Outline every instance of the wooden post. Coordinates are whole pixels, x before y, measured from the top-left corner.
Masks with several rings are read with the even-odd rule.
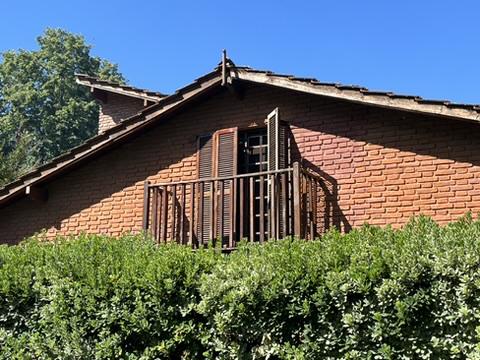
[[[250,237],[249,241],[254,243],[255,239],[255,230],[254,225],[255,219],[255,215],[254,210],[255,212],[254,193],[254,178],[250,176],[249,181],[249,196],[250,200],[249,204],[250,204],[249,208],[250,228]]]
[[[317,221],[318,223],[317,214],[317,190],[318,180],[317,180],[313,178],[312,181],[311,193],[312,209],[312,215],[313,229],[312,234],[313,232],[313,237],[314,239],[316,235],[317,237]]]
[[[180,208],[179,206],[180,226],[180,240],[181,244],[185,244],[185,232],[184,223],[186,215],[185,204],[186,206],[186,185],[182,183],[181,187]]]
[[[152,221],[151,232],[153,235],[154,239],[158,242],[158,236],[157,232],[158,224],[158,208],[157,210],[158,204],[158,189],[159,188],[156,187],[152,188]]]
[[[229,242],[228,247],[233,248],[236,241],[235,239],[236,235],[236,221],[237,215],[236,217],[237,199],[237,180],[232,178],[230,185],[230,194],[229,209],[230,221],[229,238]]]
[[[281,210],[281,216],[282,228],[283,229],[279,230],[279,236],[282,237],[286,237],[287,235],[287,206],[288,202],[287,195],[287,175],[283,172],[280,177],[281,196],[281,200],[279,205]]]
[[[315,219],[313,209],[313,186],[314,182],[312,177],[309,177],[308,182],[308,215],[310,222],[309,220],[310,229],[309,227],[310,233],[310,240],[314,240],[315,236]]]
[[[264,193],[264,176],[262,175],[260,176],[259,185],[259,239],[260,243],[264,243],[265,231],[264,226],[265,222],[264,213],[265,215],[264,202],[265,198]]]
[[[168,190],[167,186],[162,186],[162,194],[163,192],[162,199],[162,221],[163,225],[161,235],[161,240],[164,242],[168,241],[167,240],[167,232],[168,222],[167,224],[168,218]]]
[[[172,185],[171,189],[172,193],[172,198],[171,217],[171,241],[176,241],[176,203],[177,199],[176,194],[177,192],[176,185]]]
[[[244,186],[244,178],[240,178],[239,183],[239,240],[242,240],[244,236],[244,209],[245,205]]]
[[[281,239],[280,232],[280,211],[281,207],[280,200],[280,195],[279,186],[280,184],[278,174],[274,174],[273,179],[274,179],[273,184],[273,193],[275,209],[275,238],[277,239]]]
[[[277,235],[277,196],[276,181],[275,174],[271,174],[270,191],[270,197],[271,207],[270,205],[271,213],[271,238],[278,240],[279,239]]]
[[[198,232],[199,238],[199,245],[203,245],[205,241],[204,236],[204,206],[204,183],[202,180],[199,185],[199,198],[198,202],[199,206],[198,217],[198,224],[199,228]]]
[[[144,198],[143,217],[143,222],[142,227],[144,231],[148,231],[149,219],[150,200],[149,197],[149,181],[145,181],[144,184]]]
[[[209,237],[208,242],[214,242],[216,238],[217,234],[216,235],[217,225],[216,218],[217,208],[216,189],[217,181],[213,180],[215,181],[211,181],[210,186],[210,200],[209,219],[210,223],[209,232]]]
[[[292,177],[293,185],[293,201],[294,207],[293,211],[294,221],[294,236],[299,237],[297,238],[302,238],[301,221],[301,202],[300,195],[301,197],[300,188],[300,166],[298,162],[293,162],[293,172]]]
[[[194,229],[195,209],[195,184],[193,183],[191,184],[190,195],[190,212],[189,233],[189,245],[193,247],[194,245]]]
[[[224,216],[225,188],[225,181],[223,180],[219,182],[220,200],[219,198],[217,209],[218,207],[218,219],[217,221],[218,225],[218,229],[217,238],[219,239],[220,243],[220,247],[223,247],[224,229]],[[217,240],[216,238],[215,241]]]

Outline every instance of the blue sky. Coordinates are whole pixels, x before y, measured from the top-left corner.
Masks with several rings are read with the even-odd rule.
[[[386,90],[438,99],[447,99],[459,102],[480,103],[480,23],[478,19],[480,2],[459,0],[343,1],[260,1],[146,1],[103,0],[91,1],[36,1],[6,0],[0,6],[2,17],[0,24],[0,51],[12,49],[35,49],[37,36],[47,27],[58,27],[83,35],[93,47],[92,53],[119,64],[120,69],[132,85],[170,93],[212,69],[219,61],[222,48],[227,48],[230,57],[238,64],[301,76],[315,77],[323,81],[362,85],[375,90]]]

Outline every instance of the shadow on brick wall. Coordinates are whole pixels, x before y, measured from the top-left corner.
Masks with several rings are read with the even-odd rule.
[[[292,161],[299,161],[303,167],[308,168],[321,177],[322,181],[320,183],[322,193],[319,197],[317,206],[319,206],[317,222],[317,233],[321,234],[334,227],[343,232],[349,232],[352,228],[350,224],[340,208],[338,201],[338,184],[335,178],[331,176],[316,165],[301,155],[298,145],[294,140],[293,136],[291,136],[292,141],[290,145]]]

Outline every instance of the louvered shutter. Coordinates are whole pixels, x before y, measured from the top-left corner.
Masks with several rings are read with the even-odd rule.
[[[230,177],[237,174],[237,161],[238,133],[237,128],[235,128],[218,130],[215,136],[215,145],[216,149],[215,156],[215,177]],[[217,229],[216,233],[224,240],[229,235],[230,231],[235,232],[230,226],[235,226],[235,220],[232,212],[233,208],[230,207],[232,186],[231,181],[224,181],[224,189],[223,198],[221,198],[221,191],[219,187],[217,190],[218,200],[217,204],[220,205],[220,200],[223,204],[223,212],[217,207],[218,212],[216,218]],[[221,234],[221,223],[223,219],[223,233]]]
[[[197,144],[198,148],[197,154],[198,174],[198,179],[209,178],[213,177],[213,144],[214,140],[212,135],[199,136]],[[205,243],[209,241],[211,226],[211,184],[208,183],[203,186],[203,195],[201,201],[198,206],[202,208],[198,210],[202,217],[198,219],[199,222],[197,231],[200,244],[201,243]]]
[[[267,126],[267,137],[268,149],[267,153],[268,167],[269,171],[279,170],[288,167],[288,127],[281,123],[279,109],[277,108],[268,115],[266,120]],[[270,223],[271,235],[280,238],[287,235],[286,222],[285,220],[288,215],[287,203],[283,197],[287,193],[287,189],[282,189],[281,179],[281,175],[273,176],[275,183],[275,193],[272,193],[271,186],[269,186],[268,197],[268,203],[269,211],[274,213],[272,217],[276,219],[275,223]],[[269,185],[271,181],[270,178]]]
[[[287,167],[287,138],[288,136],[287,127],[280,122],[279,109],[277,108],[267,116],[266,124],[267,122],[267,131],[268,153],[268,170],[279,170]]]

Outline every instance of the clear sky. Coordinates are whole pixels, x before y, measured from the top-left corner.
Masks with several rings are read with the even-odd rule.
[[[36,49],[36,37],[47,27],[59,27],[72,32],[82,34],[93,47],[92,53],[117,63],[131,85],[170,93],[212,69],[219,62],[222,48],[226,48],[235,63],[278,72],[318,78],[323,81],[360,85],[376,90],[387,90],[437,99],[449,99],[457,102],[480,103],[480,1],[380,0],[281,1],[244,0],[238,1],[207,1],[99,0],[93,1],[55,0],[3,0],[0,4],[0,51],[22,48]]]

